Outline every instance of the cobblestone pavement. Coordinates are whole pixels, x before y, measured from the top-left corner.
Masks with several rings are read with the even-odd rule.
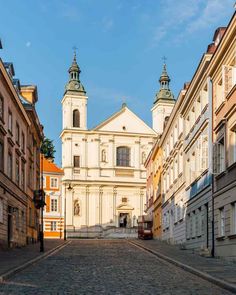
[[[37,244],[30,244],[26,246],[21,248],[10,249],[4,250],[0,250],[0,275],[16,267],[20,266],[26,262],[39,256],[44,254],[40,252],[40,247],[39,243],[35,243]],[[64,240],[56,239],[45,239],[44,245],[45,249],[45,253],[46,252],[64,243]]]
[[[108,294],[130,294],[181,295],[229,295],[231,293],[217,287],[168,263],[159,260],[152,255],[128,243],[124,240],[75,240],[61,250],[12,277],[10,281],[0,285],[0,294]]]
[[[202,257],[198,254],[195,253],[191,250],[180,250],[178,246],[174,245],[170,245],[158,240],[140,240],[136,239],[134,242],[142,245],[161,254],[185,264],[219,279],[223,280],[235,286],[236,286],[236,262],[223,260],[218,258],[210,258]]]

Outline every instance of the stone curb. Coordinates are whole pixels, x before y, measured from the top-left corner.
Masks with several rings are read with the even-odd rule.
[[[233,285],[223,280],[219,279],[216,278],[208,274],[197,269],[182,263],[165,255],[161,254],[142,245],[136,242],[132,241],[127,241],[127,242],[145,250],[158,257],[185,270],[206,280],[220,287],[232,292],[232,293],[236,294],[236,287]]]
[[[35,263],[43,259],[44,259],[60,250],[70,243],[71,243],[71,241],[67,241],[62,244],[57,246],[54,248],[49,250],[45,253],[34,258],[26,262],[20,266],[14,268],[9,271],[6,272],[1,275],[0,276],[0,283],[2,283],[13,275],[25,269]]]

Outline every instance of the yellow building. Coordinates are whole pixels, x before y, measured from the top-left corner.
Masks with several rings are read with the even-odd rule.
[[[64,206],[61,193],[61,179],[63,175],[63,171],[55,164],[49,160],[43,158],[41,162],[43,173],[43,185],[46,196],[45,198],[46,206],[44,209],[44,238],[63,238],[64,220]]]
[[[160,238],[161,236],[161,229],[162,211],[161,207],[162,203],[161,175],[162,171],[162,151],[158,144],[158,140],[154,147],[152,152],[153,172],[153,188],[154,192],[153,201],[153,237],[156,238]]]

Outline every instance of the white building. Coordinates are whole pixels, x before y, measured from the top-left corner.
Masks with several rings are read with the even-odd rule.
[[[63,186],[63,195],[66,205],[66,213],[65,220],[67,236],[97,236],[104,235],[104,229],[119,227],[132,227],[137,225],[137,217],[144,213],[146,178],[146,172],[143,164],[156,139],[156,132],[148,126],[124,104],[121,109],[96,127],[89,130],[87,126],[87,102],[88,98],[79,78],[80,71],[75,57],[69,71],[70,79],[66,86],[66,90],[62,100],[63,116],[63,129],[61,134],[62,144],[62,167],[64,171]]]

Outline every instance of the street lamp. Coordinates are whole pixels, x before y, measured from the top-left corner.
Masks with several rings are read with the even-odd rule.
[[[64,240],[67,240],[66,233],[66,190],[70,191],[74,188],[71,186],[71,183],[68,184],[68,188],[66,183],[65,182],[65,189],[64,204]]]

